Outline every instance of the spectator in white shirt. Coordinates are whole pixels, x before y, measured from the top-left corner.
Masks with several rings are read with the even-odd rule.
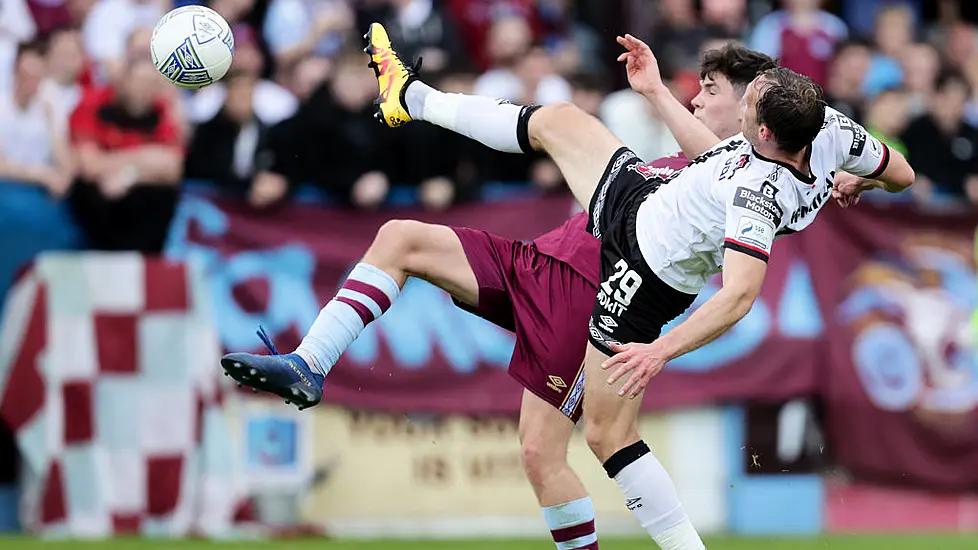
[[[125,59],[128,41],[133,32],[140,29],[153,29],[161,17],[173,5],[165,0],[98,0],[85,20],[82,31],[85,50],[96,64],[96,79],[101,82],[113,82]]]
[[[39,87],[45,73],[46,63],[39,46],[31,42],[18,47],[15,57],[12,89],[7,93],[0,94],[0,178],[38,185],[49,191],[53,196],[60,197],[68,190],[71,179],[70,158],[65,133],[57,131],[54,107],[40,96]]]
[[[13,69],[19,43],[26,42],[34,39],[36,35],[36,26],[25,0],[1,0],[0,5],[0,93],[5,93],[9,91],[11,84],[11,76],[15,73]]]
[[[67,28],[62,28],[53,31],[48,37],[46,53],[47,75],[40,84],[40,96],[54,108],[55,121],[60,133],[66,136],[68,119],[81,98],[82,90],[80,78],[85,69],[86,61],[79,31]]]
[[[289,118],[296,112],[299,103],[294,94],[285,87],[273,81],[260,78],[264,68],[264,61],[258,47],[256,39],[247,27],[242,27],[235,30],[236,48],[232,71],[247,73],[255,79],[252,108],[257,119],[266,126],[270,126]],[[227,94],[227,82],[223,80],[195,92],[189,96],[186,105],[187,116],[191,123],[199,124],[210,120],[218,114],[225,102]]]
[[[295,63],[309,55],[324,57],[331,57],[340,52],[346,38],[351,32],[355,24],[355,16],[347,2],[332,0],[271,0],[266,14],[263,31],[264,38],[275,58],[279,75],[289,74]]]
[[[495,65],[477,79],[474,89],[475,95],[504,99],[518,103],[548,104],[571,99],[572,89],[568,82],[554,72],[549,56],[542,48],[531,48],[532,34],[529,23],[521,17],[513,16],[503,18],[493,23],[488,38],[488,49]]]

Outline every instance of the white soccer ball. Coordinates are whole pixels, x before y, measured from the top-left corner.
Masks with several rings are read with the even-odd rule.
[[[230,27],[223,17],[213,10],[203,6],[191,5],[175,9],[163,16],[154,29],[151,41],[151,55],[153,63],[163,76],[178,87],[189,89],[203,88],[222,78],[231,66],[234,50],[234,39]]]

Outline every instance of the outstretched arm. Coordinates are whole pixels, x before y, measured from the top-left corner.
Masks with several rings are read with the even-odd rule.
[[[840,173],[836,174],[833,186],[833,195],[844,207],[853,205],[861,193],[876,188],[882,189],[890,193],[899,193],[912,186],[915,180],[915,172],[901,153],[890,148],[860,125],[837,111],[831,110],[827,119],[832,124],[829,129],[836,137],[839,159]]]
[[[844,207],[854,204],[861,193],[873,189],[881,189],[890,193],[899,193],[910,187],[915,181],[915,172],[901,153],[888,149],[889,160],[884,170],[876,178],[861,177],[843,172],[838,173],[834,181],[833,195]]]
[[[619,56],[618,61],[626,63],[626,70],[629,82],[633,90],[640,94],[656,107],[662,119],[667,125],[686,156],[692,160],[719,143],[720,139],[690,112],[681,102],[676,99],[662,81],[656,58],[647,44],[629,34],[617,38],[618,43],[627,50]]]

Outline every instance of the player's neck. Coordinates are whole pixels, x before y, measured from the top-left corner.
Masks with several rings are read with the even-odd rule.
[[[810,156],[808,147],[796,153],[786,153],[775,146],[764,143],[754,145],[754,151],[755,155],[765,160],[788,166],[792,168],[799,173],[805,175],[810,174],[809,158]]]

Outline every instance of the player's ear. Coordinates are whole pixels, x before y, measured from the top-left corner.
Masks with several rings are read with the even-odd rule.
[[[765,124],[760,124],[758,132],[759,137],[764,141],[775,141],[774,135],[770,128]]]

